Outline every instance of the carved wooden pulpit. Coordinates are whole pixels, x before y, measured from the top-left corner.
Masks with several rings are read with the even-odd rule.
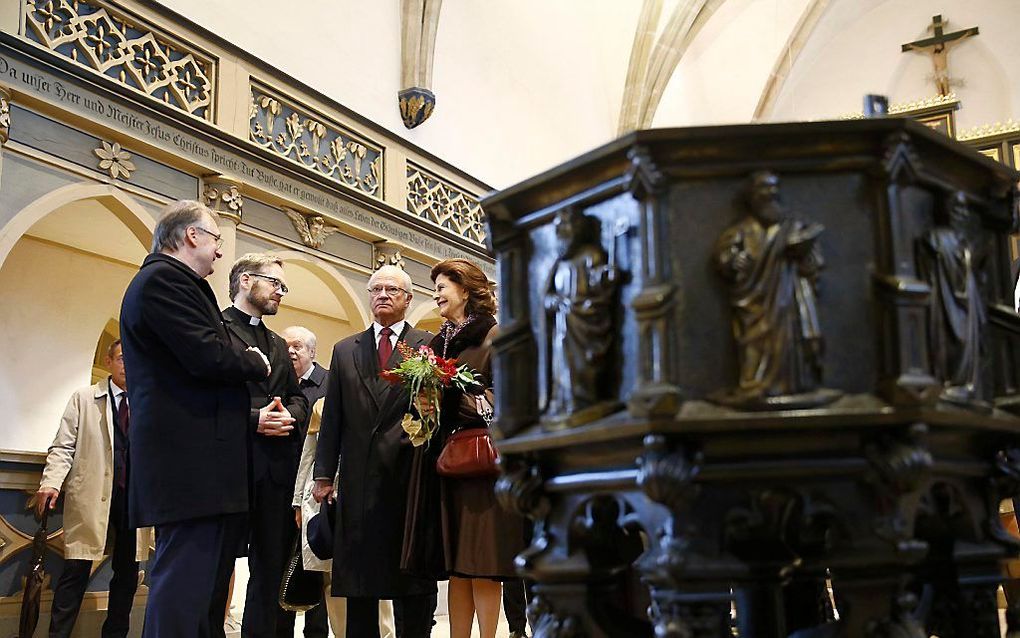
[[[495,345],[495,394],[503,471],[496,488],[502,503],[533,520],[531,545],[516,559],[520,573],[535,582],[529,611],[536,636],[776,637],[781,636],[1000,636],[996,596],[1003,560],[1018,555],[1018,542],[999,525],[999,503],[1020,490],[1020,320],[1014,312],[1008,236],[1018,228],[1017,173],[917,123],[897,118],[859,121],[714,127],[636,132],[484,200],[498,263],[501,332]]]

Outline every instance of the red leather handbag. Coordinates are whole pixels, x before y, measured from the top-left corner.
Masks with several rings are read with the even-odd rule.
[[[488,430],[484,428],[470,428],[456,431],[448,439],[436,462],[436,470],[439,475],[450,478],[470,478],[493,477],[500,475],[497,465],[498,454],[493,445]]]

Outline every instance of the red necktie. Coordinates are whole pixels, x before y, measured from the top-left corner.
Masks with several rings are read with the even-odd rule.
[[[125,437],[127,436],[129,425],[129,407],[126,393],[122,395],[118,410],[117,420],[120,428]]]
[[[394,333],[389,327],[383,327],[380,331],[378,347],[379,367],[380,371],[385,371],[387,363],[393,352],[393,347],[389,337]]]

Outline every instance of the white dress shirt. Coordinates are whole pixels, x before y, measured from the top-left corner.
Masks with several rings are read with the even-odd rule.
[[[398,339],[402,332],[403,332],[406,321],[402,320],[388,327],[394,332],[390,336],[391,347],[395,350]],[[380,336],[380,332],[383,328],[383,326],[377,322],[373,322],[374,340],[378,350]]]

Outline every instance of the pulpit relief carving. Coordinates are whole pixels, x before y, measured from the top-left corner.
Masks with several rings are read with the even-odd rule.
[[[779,177],[771,171],[760,171],[751,176],[748,194],[749,215],[723,232],[717,242],[715,254],[716,266],[727,284],[733,313],[732,330],[738,348],[739,380],[738,387],[712,395],[712,401],[741,409],[756,410],[774,410],[813,407],[829,403],[840,397],[840,392],[822,387],[824,340],[819,319],[817,296],[818,277],[825,265],[818,239],[824,229],[822,225],[799,218],[789,213],[780,198]]]

